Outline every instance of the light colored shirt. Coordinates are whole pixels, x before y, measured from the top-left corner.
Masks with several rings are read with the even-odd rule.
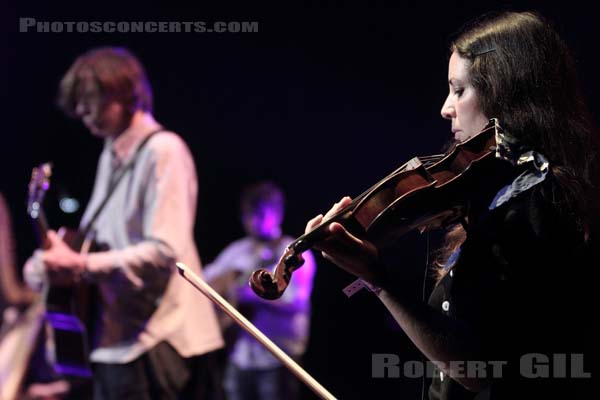
[[[224,346],[211,302],[175,272],[175,261],[183,262],[202,277],[200,260],[194,241],[193,231],[195,218],[197,194],[197,180],[193,159],[184,141],[173,132],[161,131],[150,138],[138,154],[133,167],[127,170],[92,227],[97,242],[108,246],[110,250],[89,254],[85,276],[97,284],[101,301],[101,321],[99,325],[99,342],[90,357],[93,362],[110,363],[128,363],[162,341],[168,341],[183,358],[203,354]],[[134,116],[132,126],[114,140],[106,140],[104,149],[100,156],[93,192],[80,225],[84,228],[107,194],[113,171],[127,165],[132,159],[138,146],[147,135],[161,127],[149,113]]]
[[[310,324],[310,298],[315,270],[315,261],[310,251],[303,253],[304,265],[295,271],[288,287],[281,298],[273,301],[262,299],[254,293],[248,283],[251,273],[258,268],[263,267],[272,270],[292,238],[285,236],[270,245],[251,237],[246,237],[232,243],[223,250],[214,261],[205,267],[205,275],[208,282],[231,271],[238,271],[240,274],[235,286],[236,296],[240,306],[250,306],[251,312],[250,319],[253,324],[290,356],[299,357],[305,352],[308,340]],[[228,361],[243,369],[268,369],[282,365],[275,357],[250,335],[243,330],[236,340]]]

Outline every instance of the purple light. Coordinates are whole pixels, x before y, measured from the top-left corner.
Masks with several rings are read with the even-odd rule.
[[[269,239],[276,237],[280,234],[280,226],[282,219],[282,212],[281,207],[268,203],[261,203],[250,214],[244,215],[243,219],[245,228],[250,235],[262,238]]]

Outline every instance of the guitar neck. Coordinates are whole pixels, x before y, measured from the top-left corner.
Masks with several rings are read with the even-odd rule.
[[[39,203],[36,203],[39,205],[28,212],[31,218],[33,227],[38,243],[41,248],[47,248],[48,246],[47,231],[48,233],[49,227],[48,222],[44,211]]]

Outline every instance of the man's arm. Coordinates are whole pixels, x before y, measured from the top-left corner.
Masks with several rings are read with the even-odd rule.
[[[26,272],[33,276],[44,265],[52,280],[52,272],[63,274],[67,271],[74,275],[82,274],[92,280],[99,280],[118,269],[133,285],[142,286],[145,279],[160,279],[168,277],[178,256],[186,251],[188,246],[193,246],[193,227],[195,220],[197,185],[194,163],[185,143],[173,133],[161,133],[152,138],[147,146],[151,147],[143,174],[148,177],[144,187],[139,189],[144,191],[140,207],[142,230],[142,239],[138,242],[127,247],[83,255],[71,250],[58,235],[51,234],[51,245],[49,250],[43,251],[34,263],[29,265]]]

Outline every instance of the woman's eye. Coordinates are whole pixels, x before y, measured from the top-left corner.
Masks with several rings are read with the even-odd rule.
[[[454,95],[455,94],[459,97],[463,94],[464,90],[465,89],[455,89],[454,91]]]

